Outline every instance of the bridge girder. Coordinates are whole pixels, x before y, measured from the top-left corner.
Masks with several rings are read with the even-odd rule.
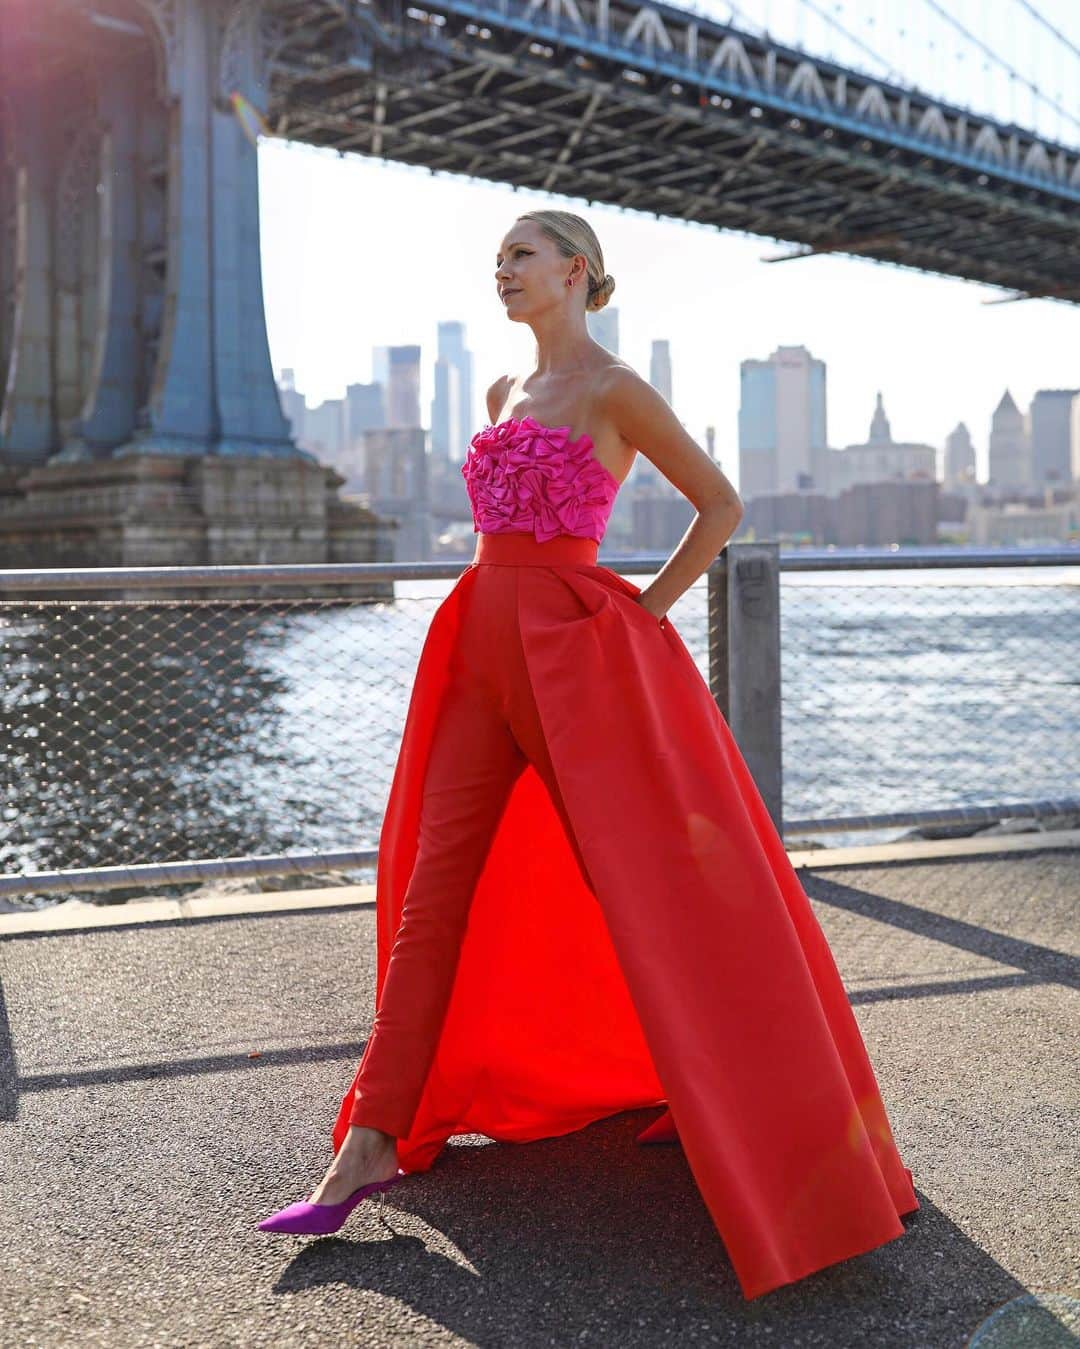
[[[1080,301],[1080,153],[1023,131],[666,5],[623,0],[448,0],[405,6],[394,0],[267,0],[282,35],[268,85],[271,123],[279,133],[304,142],[756,234],[801,245],[800,257],[820,251],[839,252],[1012,289],[1019,295]],[[363,52],[353,47],[358,14],[365,18]]]

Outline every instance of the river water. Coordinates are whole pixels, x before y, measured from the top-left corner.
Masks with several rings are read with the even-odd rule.
[[[395,602],[363,605],[345,601],[235,605],[219,601],[2,603],[0,612],[0,872],[24,874],[41,870],[366,847],[376,844],[420,647],[433,611],[453,582],[397,582]],[[782,716],[785,819],[1033,800],[1080,793],[1080,576],[1076,568],[781,574]],[[704,583],[699,581],[672,609],[670,618],[705,673],[706,627]],[[828,845],[888,840],[903,830],[819,834]],[[25,902],[52,903],[59,897],[30,894]]]

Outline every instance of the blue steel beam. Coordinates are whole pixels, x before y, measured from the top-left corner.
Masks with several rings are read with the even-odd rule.
[[[236,96],[265,111],[263,9],[255,0],[0,0],[0,146],[0,203],[13,203],[0,220],[0,279],[6,283],[0,314],[1,389],[0,452],[12,464],[104,458],[122,454],[253,456],[314,460],[295,446],[280,406],[268,349],[261,284],[256,147],[233,111]]]

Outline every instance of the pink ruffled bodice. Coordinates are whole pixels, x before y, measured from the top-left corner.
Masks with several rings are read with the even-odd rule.
[[[531,532],[540,543],[561,534],[602,540],[620,483],[593,455],[591,438],[583,433],[575,442],[569,439],[570,427],[546,427],[528,416],[487,425],[471,439],[461,470],[472,507],[475,533]]]

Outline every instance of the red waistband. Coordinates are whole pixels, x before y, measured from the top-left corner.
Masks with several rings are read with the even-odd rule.
[[[537,541],[532,532],[515,531],[495,533],[480,532],[477,536],[474,563],[554,565],[596,564],[599,543],[593,539],[568,535],[558,535],[543,542]]]

